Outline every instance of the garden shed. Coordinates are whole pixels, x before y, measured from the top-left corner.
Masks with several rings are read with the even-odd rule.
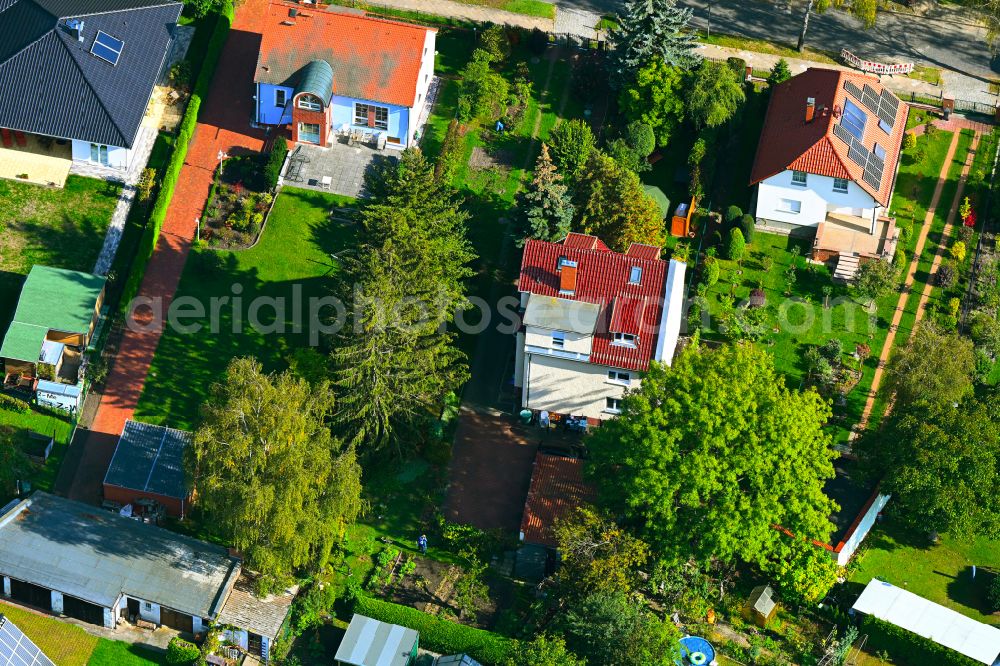
[[[190,432],[128,420],[125,425],[104,480],[103,489],[105,499],[125,505],[141,499],[153,500],[163,505],[169,515],[181,518],[185,516],[189,492],[187,488],[183,466],[184,451],[193,439]]]
[[[749,620],[761,627],[765,627],[769,621],[773,618],[777,610],[777,603],[774,597],[774,591],[770,585],[761,585],[756,587],[752,590],[744,607],[744,616]]]
[[[417,657],[419,634],[414,630],[376,620],[366,616],[355,614],[343,638],[335,656],[337,666],[409,666]]]

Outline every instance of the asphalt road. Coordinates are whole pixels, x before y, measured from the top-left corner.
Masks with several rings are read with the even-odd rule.
[[[990,53],[983,40],[983,29],[954,18],[956,14],[941,9],[932,17],[880,12],[874,29],[865,30],[861,23],[845,12],[830,9],[825,15],[812,15],[806,44],[818,49],[837,52],[844,47],[868,59],[888,58],[897,61],[911,60],[984,78],[990,74]],[[711,30],[729,34],[736,34],[765,39],[795,46],[801,25],[804,4],[799,0],[788,2],[771,2],[767,0],[687,0],[680,3],[694,8],[694,26],[704,30],[708,22],[708,9],[711,5]],[[620,5],[619,0],[557,0],[558,5],[602,13],[616,11]]]

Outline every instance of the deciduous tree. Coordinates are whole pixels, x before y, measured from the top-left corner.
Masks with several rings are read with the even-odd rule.
[[[854,283],[854,290],[860,298],[866,301],[869,307],[873,306],[876,300],[892,292],[897,284],[897,271],[887,260],[877,259],[864,262],[859,267]]]
[[[787,538],[791,553],[786,558],[776,559],[763,566],[764,571],[770,575],[780,588],[782,597],[788,600],[814,604],[824,599],[832,587],[836,584],[840,569],[832,559],[827,551],[806,540],[791,535]]]
[[[639,567],[645,564],[650,555],[648,546],[608,518],[589,507],[579,507],[574,513],[556,523],[555,532],[561,558],[561,564],[558,575],[562,587],[576,592],[587,593],[599,590],[613,590],[632,591],[637,583]]]
[[[995,538],[1000,536],[1000,495],[995,491],[1000,483],[1000,401],[995,388],[983,399],[968,398],[956,406],[950,401],[925,402],[915,405],[898,405],[882,430],[871,431],[857,442],[856,448],[861,460],[873,478],[880,478],[882,491],[893,494],[889,511],[907,526],[919,531],[949,533],[960,538],[983,535]],[[934,364],[947,363],[940,353],[928,360]]]
[[[889,360],[882,385],[887,394],[895,396],[897,406],[949,404],[960,401],[971,392],[975,366],[972,342],[953,332],[945,332],[930,321],[924,320],[910,339],[907,345],[893,354]]]
[[[333,407],[333,396],[328,384],[312,385],[288,372],[269,375],[262,372],[259,362],[243,357],[231,362],[222,382],[213,387],[212,396],[203,411],[203,423],[195,433],[193,445],[188,449],[185,466],[202,510],[226,540],[243,553],[249,567],[262,573],[262,588],[276,589],[289,580],[297,569],[321,569],[347,526],[354,522],[362,508],[360,470],[353,450],[331,435],[328,420]]]
[[[598,236],[613,249],[624,252],[631,243],[642,243],[657,246],[663,245],[664,235],[663,217],[655,201],[646,194],[638,177],[635,173],[621,166],[612,157],[594,150],[580,178],[576,194],[576,202],[578,219],[575,226],[581,231]]]
[[[652,128],[657,145],[666,145],[675,133],[684,117],[685,110],[684,101],[682,96],[684,72],[680,68],[667,65],[660,58],[654,58],[643,65],[628,84],[624,86],[619,94],[619,104],[622,111],[631,121],[644,123]]]
[[[742,81],[736,75],[725,63],[705,60],[695,72],[688,91],[687,107],[689,116],[697,127],[717,127],[730,119],[745,101],[746,98]]]
[[[515,649],[513,655],[507,659],[503,666],[586,666],[586,660],[577,657],[567,649],[565,639],[560,636],[549,636],[541,633],[531,641],[521,641]]]
[[[613,592],[604,591],[591,594],[569,608],[564,621],[568,644],[575,653],[586,658],[591,664],[641,664],[651,666],[672,666],[679,655],[678,641],[680,633],[675,626],[656,617],[646,608],[641,599],[621,591]]]
[[[804,47],[810,17],[812,13],[822,14],[831,7],[840,9],[846,6],[852,15],[861,20],[866,28],[871,28],[875,24],[877,9],[877,0],[853,0],[849,3],[844,0],[804,0],[803,21],[797,45],[797,50],[802,51]]]
[[[612,85],[621,86],[631,81],[638,70],[657,57],[670,66],[688,70],[696,65],[700,59],[695,52],[697,38],[688,28],[692,13],[691,9],[678,7],[675,0],[626,0],[623,16],[619,16],[618,27],[610,33],[614,47],[610,64]]]
[[[550,241],[555,241],[565,237],[569,231],[574,212],[567,186],[563,182],[550,156],[548,146],[543,143],[540,154],[535,165],[534,176],[529,186],[519,197],[519,207],[524,223],[524,234],[518,240],[518,245],[523,245],[525,237]]]
[[[769,354],[745,342],[711,350],[688,347],[670,367],[654,362],[637,390],[625,394],[620,417],[609,421],[590,437],[591,460],[588,469],[608,507],[637,526],[651,549],[663,558],[754,562],[760,565],[790,557],[792,548],[786,536],[773,527],[778,524],[803,539],[828,539],[832,526],[828,518],[836,506],[823,492],[824,483],[834,475],[832,461],[836,456],[824,427],[831,413],[829,405],[814,390],[796,391],[787,389]]]

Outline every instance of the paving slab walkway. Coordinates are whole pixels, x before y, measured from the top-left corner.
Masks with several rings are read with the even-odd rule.
[[[377,7],[384,7],[406,11],[410,11],[483,23],[494,23],[529,29],[537,28],[546,32],[553,32],[555,20],[546,18],[529,16],[495,8],[466,4],[449,0],[368,0],[365,5],[373,8],[373,13],[377,13]]]
[[[139,297],[154,304],[160,312],[166,312],[176,290],[195,235],[197,218],[202,214],[220,151],[230,154],[262,150],[264,143],[264,133],[249,126],[253,103],[250,93],[261,39],[260,30],[268,0],[248,0],[240,6],[217,68],[217,73],[206,99],[157,244],[139,291]],[[117,438],[139,401],[162,331],[162,324],[156,322],[149,308],[139,308],[130,319],[139,326],[126,329],[113,363],[99,407],[89,429],[74,439],[74,446],[84,447],[77,457],[81,462],[66,493],[70,498],[93,503],[100,503],[103,478]]]
[[[860,420],[853,434],[855,436],[865,429],[869,420],[881,382],[886,363],[892,351],[897,331],[910,296],[920,258],[926,243],[948,174],[958,144],[960,133],[954,132],[933,195],[922,225],[912,259],[909,265],[899,299],[896,305],[888,332],[880,354],[867,400]]]

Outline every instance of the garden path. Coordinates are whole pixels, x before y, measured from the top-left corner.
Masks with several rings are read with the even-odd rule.
[[[493,23],[531,29],[537,28],[546,32],[553,32],[555,20],[541,17],[534,17],[490,7],[465,4],[451,0],[370,0],[364,5],[377,8],[381,6],[404,11],[410,11],[483,23]]]
[[[209,190],[220,152],[229,153],[239,149],[262,150],[265,134],[249,127],[252,101],[246,91],[250,89],[258,54],[262,21],[268,0],[246,0],[238,10],[217,68],[225,76],[216,76],[206,99],[162,229],[160,239],[147,267],[138,297],[165,314],[177,288]],[[137,326],[126,327],[94,419],[85,435],[75,439],[74,444],[83,448],[79,464],[67,493],[70,498],[100,504],[103,478],[125,421],[132,417],[163,330],[163,322],[155,319],[151,308],[143,307],[132,313],[128,320]]]
[[[892,351],[898,327],[906,308],[917,269],[937,208],[959,140],[960,133],[955,131],[951,141],[920,232],[912,259],[908,268],[900,296],[895,309],[890,327],[880,354],[868,397],[860,421],[851,436],[852,439],[865,429],[874,405],[886,363]]]
[[[929,275],[934,277],[946,250],[946,244],[949,238],[956,215],[964,194],[964,189],[979,142],[981,134],[977,131],[970,145],[966,160],[963,166],[954,198],[951,205],[941,237],[930,268]],[[926,305],[929,299],[934,286],[933,281],[929,279],[921,295],[916,312],[915,324],[921,320],[925,312]],[[915,325],[911,333],[911,337],[916,329]]]

